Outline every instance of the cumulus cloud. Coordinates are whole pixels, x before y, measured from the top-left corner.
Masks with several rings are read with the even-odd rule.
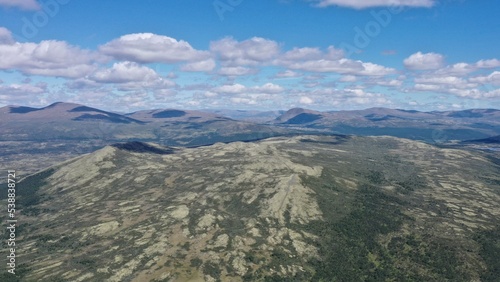
[[[392,103],[384,94],[369,92],[362,89],[352,88],[339,89],[327,88],[323,89],[317,89],[310,91],[297,93],[302,97],[307,97],[313,100],[315,104],[327,105],[333,107],[360,107],[386,106]]]
[[[444,64],[444,56],[440,54],[434,53],[426,53],[418,52],[413,54],[404,60],[404,64],[407,69],[414,70],[433,70],[441,68]]]
[[[208,51],[200,51],[193,48],[188,42],[161,35],[157,35],[152,33],[137,33],[122,36],[103,45],[99,49],[103,54],[111,56],[119,60],[123,60],[132,61],[140,63],[151,63],[156,62],[171,63],[199,61],[208,59],[210,55]]]
[[[451,94],[462,98],[479,99],[488,99],[496,97],[496,90],[491,90],[491,91],[478,88],[479,85],[500,85],[500,72],[496,71],[487,76],[477,76],[472,78],[451,76],[442,76],[430,75],[418,77],[414,79],[415,83],[411,90],[418,91]]]
[[[250,39],[239,42],[229,36],[220,40],[211,42],[210,49],[218,58],[223,65],[228,66],[245,66],[249,65],[252,66],[267,62],[268,62],[280,53],[279,44],[274,41],[258,37],[254,37]]]
[[[301,75],[301,74],[290,70],[286,70],[281,72],[280,72],[275,75],[276,78],[289,78],[300,77]]]
[[[0,45],[11,45],[15,43],[15,42],[10,31],[7,29],[3,27],[0,27]]]
[[[28,84],[11,84],[9,85],[0,85],[0,93],[4,94],[5,95],[16,95],[37,94],[44,93],[47,89],[47,85],[43,84],[34,85]]]
[[[485,84],[487,84],[500,85],[500,71],[494,71],[494,72],[487,76],[478,76],[470,78],[469,81],[476,83]]]
[[[306,47],[302,48],[294,48],[291,50],[286,52],[281,56],[281,60],[287,61],[308,60],[317,60],[322,58],[323,54],[323,53],[319,48],[315,48]]]
[[[82,82],[92,86],[92,82],[97,82],[103,84],[115,84],[118,89],[124,91],[131,91],[140,89],[146,91],[153,90],[157,91],[162,89],[171,88],[176,86],[175,82],[173,82],[160,76],[152,69],[138,64],[134,62],[120,62],[114,63],[111,68],[99,70],[88,76],[88,79],[92,81],[91,83],[83,81]]]
[[[222,85],[224,86],[217,87],[211,90],[211,93],[235,94],[278,94],[283,92],[286,90],[282,86],[272,83],[266,83],[266,84],[259,86],[248,87],[244,85],[240,84]]]
[[[395,72],[394,69],[385,67],[371,63],[353,60],[345,58],[344,51],[333,46],[329,46],[325,52],[324,52],[317,48],[311,48],[307,47],[303,48],[295,48],[282,54],[282,55],[273,62],[275,65],[279,65],[287,68],[291,70],[298,70],[316,72],[347,74],[370,76],[374,75],[378,76],[390,74]]]
[[[490,59],[486,60],[480,60],[475,63],[471,64],[462,62],[451,65],[446,66],[435,70],[434,75],[445,76],[450,76],[448,75],[457,76],[464,76],[479,70],[486,69],[491,69],[500,67],[500,60],[494,59]]]
[[[40,105],[39,101],[43,99],[44,94],[47,93],[47,84],[43,83],[39,83],[34,85],[27,83],[18,84],[14,83],[15,84],[0,84],[0,104],[9,105],[16,104],[20,104],[24,105],[29,104],[35,104]]]
[[[359,9],[388,6],[395,6],[418,7],[424,7],[428,8],[433,6],[435,2],[434,0],[314,0],[314,1],[318,7],[337,6]]]
[[[0,0],[0,6],[10,7],[14,7],[19,8],[25,10],[36,10],[40,9],[40,5],[38,4],[36,0]]]
[[[0,44],[0,69],[11,70],[17,70],[25,74],[74,78],[84,76],[97,68],[95,63],[104,60],[101,56],[95,52],[87,50],[83,50],[78,47],[70,45],[63,41],[47,40],[39,43],[20,43]],[[8,41],[5,30],[4,31],[3,42]]]
[[[396,79],[392,79],[390,80],[380,80],[375,82],[375,84],[383,86],[392,87],[398,87],[402,86],[403,82],[402,80]]]
[[[314,100],[306,96],[302,96],[299,101],[302,104],[309,105],[314,103]]]
[[[357,77],[352,75],[344,75],[338,80],[341,82],[355,82],[357,79]]]
[[[483,92],[483,97],[488,98],[496,98],[500,97],[500,89],[496,89],[494,90],[488,91],[484,93]]]
[[[448,75],[465,75],[475,71],[477,68],[476,66],[465,63],[457,63],[452,65],[451,65],[437,70],[435,74],[439,75],[443,75],[447,76]]]
[[[257,70],[255,69],[250,68],[241,66],[237,66],[235,67],[224,67],[220,68],[218,72],[217,72],[219,75],[231,77],[237,76],[241,76],[253,74],[257,73]]]
[[[282,86],[275,84],[271,83],[267,83],[261,86],[256,86],[251,89],[257,92],[259,92],[271,94],[275,94],[283,92],[285,90]]]
[[[446,76],[442,77],[436,76],[426,76],[424,77],[420,77],[415,79],[416,84],[417,83],[430,84],[435,84],[454,85],[462,84],[466,83],[464,79],[454,76]]]
[[[487,60],[481,60],[479,61],[474,65],[478,68],[484,68],[486,69],[491,68],[495,68],[500,67],[500,60],[496,59],[491,59]]]
[[[206,59],[208,60],[204,60],[185,64],[181,68],[182,71],[191,72],[208,72],[213,70],[216,66],[216,62],[212,59]]]
[[[295,70],[300,70],[314,72],[325,72],[343,74],[364,75],[371,76],[369,75],[380,76],[394,73],[396,71],[394,69],[370,63],[365,63],[361,61],[356,61],[348,59],[343,58],[338,60],[329,60],[325,59],[304,61],[302,62],[290,62],[284,65],[288,68]]]
[[[114,63],[112,67],[107,69],[100,70],[96,72],[89,77],[96,82],[107,83],[121,83],[135,81],[140,81],[149,80],[153,78],[157,78],[158,76],[154,70],[144,66],[138,64],[133,62],[121,62],[117,63]]]
[[[214,91],[216,93],[222,93],[235,94],[244,92],[247,88],[246,86],[239,84],[233,84],[231,85],[225,85],[215,88]]]

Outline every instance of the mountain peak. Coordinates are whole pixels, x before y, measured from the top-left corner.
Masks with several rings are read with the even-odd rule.
[[[292,119],[298,116],[297,121],[293,120],[289,123],[297,124],[295,123],[305,123],[313,121],[322,117],[322,113],[318,111],[301,108],[292,108],[276,119],[276,121],[281,122],[288,122]]]
[[[110,145],[113,147],[118,149],[136,153],[150,153],[164,155],[171,154],[175,152],[173,148],[166,147],[151,143],[140,142],[136,141],[131,141],[133,142],[121,143],[117,143]]]

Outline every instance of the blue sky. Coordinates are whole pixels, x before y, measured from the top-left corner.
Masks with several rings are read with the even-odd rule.
[[[424,110],[446,110],[470,108],[500,108],[500,3],[496,1],[476,0],[211,0],[132,1],[56,0],[0,0],[0,106],[11,105],[43,106],[56,101],[76,102],[109,110],[128,111],[151,108],[218,109],[284,109],[302,107],[320,110],[362,109],[372,107],[385,107]]]

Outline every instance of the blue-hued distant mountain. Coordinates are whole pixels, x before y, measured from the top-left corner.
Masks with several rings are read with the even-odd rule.
[[[133,141],[156,142],[164,145],[193,146],[212,144],[217,142],[248,141],[290,133],[289,129],[236,120],[214,113],[174,109],[160,109],[139,111],[127,114],[123,114],[106,111],[78,104],[58,102],[45,107],[39,108],[20,106],[8,106],[0,108],[0,141],[37,141],[60,140],[104,140],[108,142]]]
[[[296,108],[286,111],[196,110],[168,109],[145,110],[124,114],[101,110],[83,105],[70,103],[55,103],[46,107],[38,108],[19,106],[9,106],[0,108],[0,140],[9,141],[17,140],[92,139],[103,139],[117,141],[135,141],[156,142],[166,145],[183,145],[190,146],[212,144],[216,142],[247,141],[282,135],[291,135],[300,133],[319,134],[386,135],[430,142],[446,142],[452,140],[462,141],[487,138],[500,135],[500,111],[495,109],[474,109],[458,111],[426,112],[411,110],[380,108],[373,108],[362,110],[321,112],[308,109]]]
[[[49,122],[66,120],[79,121],[101,121],[113,123],[142,123],[141,121],[118,114],[101,110],[94,108],[78,104],[58,102],[42,108],[36,108],[20,106],[9,106],[0,108],[0,115],[3,121],[14,122],[28,121],[31,122],[39,121],[44,122]]]
[[[465,140],[486,138],[500,134],[500,111],[495,109],[474,109],[458,111],[428,112],[422,112],[414,110],[391,109],[385,108],[372,108],[363,110],[341,111],[321,112],[300,108],[296,108],[288,111],[274,120],[275,125],[290,127],[302,127],[310,129],[325,130],[343,134],[366,135],[386,135],[432,142],[441,142],[453,140]]]
[[[500,144],[500,135],[491,137],[487,138],[481,139],[470,140],[464,141],[464,143],[468,143],[489,144]]]

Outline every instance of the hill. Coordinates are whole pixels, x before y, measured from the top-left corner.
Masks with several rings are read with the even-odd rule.
[[[18,184],[19,225],[19,273],[21,281],[370,281],[493,281],[500,275],[498,239],[500,235],[500,179],[498,172],[500,161],[495,155],[475,151],[441,148],[419,142],[388,137],[302,136],[266,139],[258,142],[218,144],[196,148],[168,148],[146,143],[128,143],[107,147],[47,169],[26,178]]]

